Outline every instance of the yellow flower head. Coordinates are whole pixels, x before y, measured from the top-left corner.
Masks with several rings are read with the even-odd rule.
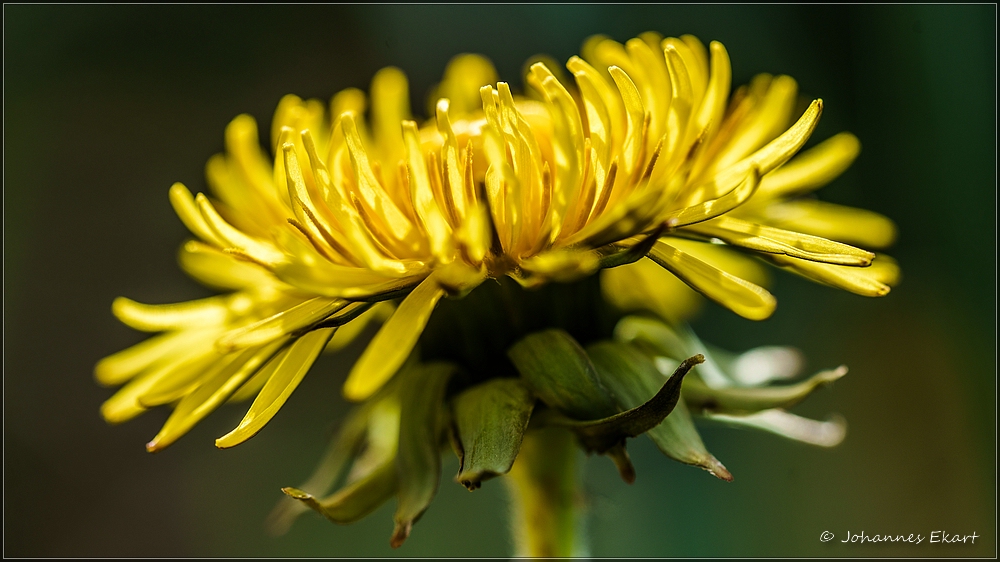
[[[218,447],[231,447],[253,436],[275,415],[323,349],[343,347],[372,320],[385,322],[351,371],[343,389],[347,399],[364,400],[377,391],[405,364],[440,299],[463,297],[487,280],[509,277],[527,289],[577,280],[605,270],[601,281],[607,300],[623,309],[644,309],[675,320],[685,307],[676,279],[747,319],[765,319],[775,310],[775,298],[759,284],[749,253],[821,282],[869,296],[885,295],[899,274],[891,259],[847,244],[883,247],[895,237],[892,223],[879,215],[800,197],[837,177],[857,156],[860,144],[849,132],[838,135],[793,158],[814,131],[824,104],[816,99],[798,116],[796,83],[790,77],[761,75],[730,97],[730,60],[724,47],[715,41],[707,48],[692,36],[662,39],[651,33],[621,44],[603,37],[592,38],[566,65],[572,78],[539,62],[529,68],[525,96],[515,95],[484,58],[465,54],[453,60],[436,90],[432,117],[421,125],[411,119],[407,81],[399,69],[386,68],[374,76],[369,98],[355,88],[338,93],[329,105],[288,95],[279,102],[269,137],[274,159],[260,147],[255,120],[242,114],[225,129],[226,154],[213,157],[206,166],[211,198],[176,183],[169,192],[174,209],[195,238],[181,247],[179,264],[194,278],[227,294],[180,304],[144,305],[119,297],[112,311],[131,328],[162,334],[102,360],[95,369],[100,383],[124,386],[101,407],[106,420],[119,423],[155,406],[173,404],[173,414],[146,448],[160,451],[225,401],[255,398],[238,428],[217,440]]]

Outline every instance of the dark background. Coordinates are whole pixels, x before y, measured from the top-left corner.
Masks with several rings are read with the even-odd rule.
[[[256,438],[234,450],[216,450],[212,440],[235,426],[245,408],[225,407],[164,453],[150,456],[142,448],[168,414],[156,410],[122,426],[106,426],[97,409],[112,392],[92,382],[95,361],[142,339],[111,316],[109,303],[120,294],[145,302],[174,302],[209,294],[179,272],[174,255],[186,232],[171,210],[166,191],[174,180],[203,191],[203,165],[222,145],[224,125],[240,112],[252,114],[267,132],[276,101],[286,93],[325,99],[346,86],[366,87],[378,68],[396,64],[408,74],[416,112],[453,54],[477,51],[493,58],[502,79],[519,86],[523,61],[541,52],[565,62],[593,32],[623,41],[645,30],[722,41],[732,55],[735,86],[761,71],[795,76],[805,97],[823,97],[827,108],[814,140],[848,129],[861,137],[863,152],[850,171],[820,193],[825,200],[877,210],[897,220],[901,237],[891,252],[903,267],[903,283],[883,299],[866,299],[777,273],[773,290],[780,303],[774,318],[755,324],[712,306],[694,324],[702,338],[736,351],[763,344],[796,345],[808,355],[810,371],[847,363],[852,373],[796,410],[816,418],[840,411],[849,421],[848,439],[833,450],[815,449],[768,435],[706,425],[705,442],[737,477],[731,485],[662,457],[645,438],[630,445],[639,480],[631,487],[618,481],[610,462],[596,457],[585,464],[592,553],[598,556],[995,556],[996,494],[996,174],[996,5],[932,6],[288,6],[4,6],[4,555],[10,556],[509,556],[503,486],[494,481],[472,494],[448,481],[456,463],[446,464],[441,492],[402,550],[389,550],[392,502],[353,527],[337,527],[309,513],[284,538],[266,536],[262,522],[284,486],[298,484],[310,471],[344,409],[338,389],[358,347],[322,359],[276,419]],[[840,545],[847,532],[924,534],[934,531],[981,535],[974,545]],[[818,540],[826,529],[838,537],[828,544]]]

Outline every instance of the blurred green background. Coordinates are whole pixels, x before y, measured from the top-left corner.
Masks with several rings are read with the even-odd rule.
[[[204,191],[203,165],[222,148],[224,125],[240,112],[256,116],[266,132],[276,102],[286,93],[326,99],[343,87],[366,87],[378,68],[396,64],[408,74],[417,112],[451,55],[480,52],[493,59],[503,79],[519,86],[523,61],[541,52],[565,62],[589,34],[603,33],[623,41],[645,30],[723,41],[732,56],[735,86],[759,72],[786,73],[798,79],[803,96],[825,98],[826,110],[814,140],[850,129],[863,141],[862,155],[850,170],[819,194],[829,201],[877,210],[897,220],[901,237],[891,252],[903,266],[904,282],[884,299],[866,299],[776,273],[779,308],[771,319],[755,324],[711,305],[694,324],[702,338],[735,351],[766,344],[794,345],[808,354],[810,371],[847,363],[851,374],[795,410],[815,418],[839,411],[849,422],[848,439],[835,450],[815,449],[768,435],[706,425],[703,435],[710,449],[736,476],[731,485],[665,458],[644,438],[630,444],[639,479],[631,487],[620,482],[606,458],[587,459],[586,485],[592,553],[602,556],[995,556],[996,502],[996,129],[996,5],[951,6],[325,6],[4,6],[4,556],[509,556],[504,489],[497,481],[472,494],[449,481],[458,463],[447,464],[439,495],[402,550],[389,549],[392,502],[353,527],[338,527],[307,513],[285,537],[269,537],[262,525],[282,486],[298,484],[308,475],[345,409],[338,388],[359,347],[322,359],[284,409],[260,436],[233,450],[216,450],[212,440],[237,424],[245,409],[225,407],[164,453],[150,456],[142,448],[168,414],[157,410],[122,426],[108,427],[97,410],[111,392],[92,382],[95,361],[143,338],[111,317],[110,302],[120,294],[145,302],[174,302],[209,294],[179,272],[174,254],[187,233],[168,205],[167,189],[175,180]],[[929,534],[933,531],[980,535],[974,545],[840,545],[847,532]],[[834,532],[836,541],[820,543],[822,531]]]

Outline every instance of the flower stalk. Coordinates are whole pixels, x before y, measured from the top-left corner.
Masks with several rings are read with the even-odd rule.
[[[587,547],[581,532],[583,499],[579,489],[579,452],[571,432],[561,428],[549,428],[526,432],[518,457],[505,480],[511,499],[510,521],[515,543],[515,557],[564,557],[585,555]]]

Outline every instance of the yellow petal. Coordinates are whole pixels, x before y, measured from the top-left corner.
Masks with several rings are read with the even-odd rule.
[[[209,159],[205,168],[206,180],[211,192],[229,208],[233,211],[230,218],[238,228],[254,235],[259,236],[266,232],[267,224],[258,222],[261,218],[270,217],[270,209],[259,205],[259,201],[253,200],[252,193],[238,173],[234,171],[235,165],[222,154],[216,154]]]
[[[676,277],[650,260],[640,260],[631,264],[603,270],[600,277],[602,292],[605,299],[617,308],[623,311],[649,310],[665,320],[675,322],[693,315],[701,301],[697,293]]]
[[[281,205],[273,184],[272,165],[267,155],[261,150],[258,130],[254,118],[244,113],[233,119],[227,127],[225,133],[226,149],[245,183],[261,202],[260,207],[271,213],[271,221],[279,221],[283,219],[280,213]]]
[[[681,160],[687,158],[690,147],[685,144],[686,132],[697,100],[693,92],[692,79],[683,58],[676,44],[669,43],[665,39],[664,44],[664,56],[667,67],[671,85],[671,98],[667,116],[665,151],[671,157],[663,165],[668,167],[672,170]],[[690,51],[685,46],[680,48]]]
[[[627,130],[621,151],[622,159],[620,163],[624,172],[623,176],[627,178],[642,162],[638,162],[639,154],[642,149],[642,131],[644,120],[645,109],[643,105],[637,88],[629,76],[620,67],[612,66],[609,71],[618,89],[625,108],[627,119]]]
[[[711,69],[709,81],[704,97],[691,124],[693,129],[692,136],[696,138],[716,129],[720,126],[728,97],[731,84],[731,67],[728,53],[721,43],[714,41],[710,44],[711,60]]]
[[[419,275],[395,278],[382,276],[363,268],[350,268],[326,263],[321,267],[296,260],[275,268],[278,277],[295,287],[312,293],[330,297],[349,299],[367,299],[386,293],[397,292],[415,284],[420,280]]]
[[[350,372],[343,390],[344,396],[350,400],[359,401],[370,396],[392,377],[410,354],[438,301],[447,293],[461,293],[469,291],[485,279],[485,271],[454,262],[450,265],[434,271],[410,292],[372,340]]]
[[[363,313],[355,319],[339,327],[327,346],[324,351],[329,352],[339,351],[355,340],[371,323],[382,322],[392,314],[394,307],[390,302],[380,302]]]
[[[598,56],[598,47],[601,43],[610,39],[610,38],[602,34],[595,34],[586,38],[582,44],[580,50],[580,56],[586,61],[597,69],[604,71],[606,74],[606,69],[607,65],[603,65],[601,60]]]
[[[724,195],[668,213],[663,217],[662,222],[675,227],[679,227],[693,224],[720,216],[736,208],[750,198],[759,185],[760,174],[756,167],[752,167],[741,183]]]
[[[612,147],[619,126],[611,116],[620,113],[624,118],[624,110],[613,110],[608,104],[621,103],[620,97],[616,96],[607,83],[595,69],[578,57],[571,57],[566,66],[574,75],[579,88],[587,121],[590,141],[597,156],[594,162],[597,167],[595,171],[596,186],[599,190],[604,184],[604,178],[610,163]]]
[[[122,423],[133,418],[147,410],[138,400],[138,396],[144,393],[156,383],[160,374],[154,370],[143,374],[128,383],[102,404],[100,409],[101,415],[107,423],[114,424]]]
[[[188,230],[203,240],[220,247],[229,245],[211,229],[199,210],[194,198],[186,187],[179,182],[172,185],[169,192],[169,199],[175,211]]]
[[[809,192],[825,185],[837,177],[853,163],[860,151],[860,142],[853,134],[845,132],[836,135],[799,155],[786,164],[764,177],[760,190],[756,197],[757,200],[795,195]]]
[[[394,313],[375,336],[353,367],[345,383],[343,392],[346,398],[353,401],[360,401],[370,396],[388,380],[403,363],[414,346],[438,301],[445,295],[445,291],[438,283],[435,275],[431,274],[420,283],[402,302]]]
[[[457,227],[467,213],[468,207],[474,204],[474,199],[468,197],[469,191],[465,184],[464,161],[461,157],[457,140],[449,118],[450,102],[446,99],[439,99],[435,108],[435,113],[437,129],[443,140],[440,155],[440,160],[443,166],[442,175],[445,185],[443,189],[445,199],[443,212],[451,221],[451,226]]]
[[[315,294],[333,297],[356,298],[366,297],[383,292],[385,287],[401,288],[416,283],[411,277],[423,276],[427,269],[427,263],[413,260],[395,260],[381,259],[381,268],[343,266],[332,263],[323,257],[309,244],[300,238],[297,233],[283,231],[278,233],[281,244],[289,250],[289,261],[275,267],[275,275],[289,284]]]
[[[724,216],[713,220],[689,226],[687,229],[711,238],[718,238],[731,245],[768,253],[784,254],[793,257],[826,263],[843,265],[862,266],[870,264],[875,254],[848,245],[813,236],[752,223]]]
[[[739,121],[723,149],[714,158],[709,171],[723,169],[750,154],[781,133],[787,127],[794,105],[797,100],[797,83],[789,76],[780,76],[770,79],[764,75],[768,82],[766,90],[759,99],[753,100],[750,112]],[[781,172],[777,171],[766,177],[771,177]],[[755,82],[763,77],[759,76],[754,78]]]
[[[370,90],[371,100],[371,121],[374,140],[373,146],[377,147],[379,159],[385,164],[393,164],[403,158],[403,140],[400,129],[400,122],[410,118],[410,108],[408,82],[404,73],[396,67],[385,67],[377,72],[372,79]]]
[[[293,94],[287,94],[280,99],[272,119],[270,134],[270,143],[269,147],[274,150],[281,146],[282,129],[287,128],[296,129],[305,102],[299,97]]]
[[[710,80],[709,53],[701,41],[692,35],[685,35],[680,38],[666,38],[661,42],[661,46],[665,51],[669,46],[679,55],[690,78],[691,94],[691,103],[695,108],[700,103],[704,96]]]
[[[423,261],[412,259],[389,259],[375,247],[369,235],[356,230],[355,232],[366,239],[354,245],[355,250],[364,244],[368,246],[360,249],[364,267],[335,264],[321,254],[312,243],[297,230],[290,228],[274,231],[275,236],[288,255],[288,262],[275,266],[275,272],[283,270],[283,266],[290,262],[297,263],[320,270],[337,272],[330,281],[333,285],[344,285],[351,277],[351,271],[367,275],[374,279],[389,280],[418,274],[426,270],[427,264]],[[358,285],[353,281],[349,281],[353,285]],[[359,223],[360,229],[365,227]],[[353,243],[358,241],[352,238]]]
[[[363,145],[354,116],[348,113],[343,115],[341,124],[349,152],[358,196],[366,209],[376,222],[378,230],[372,234],[383,237],[381,239],[400,243],[409,238],[413,229],[412,225],[376,178],[371,166],[369,156]]]
[[[296,154],[296,146],[292,143],[286,142],[281,146],[289,198],[295,217],[316,249],[326,257],[341,263],[351,263],[353,257],[339,233],[326,219],[326,213],[320,211],[316,204],[316,200],[323,201],[315,189],[310,189],[303,174],[303,169]],[[302,132],[302,139],[310,159],[308,163],[313,175],[321,178],[320,182],[326,182],[326,171],[322,168],[323,164],[319,160],[312,137],[307,130]]]
[[[586,59],[597,68],[602,70],[609,69],[610,66],[617,65],[625,71],[631,73],[632,69],[632,61],[622,44],[604,36],[595,36],[587,40],[582,51]]]
[[[331,98],[330,105],[330,114],[333,119],[339,118],[343,113],[348,112],[358,115],[363,115],[367,107],[367,103],[366,94],[360,89],[351,87],[340,91]]]
[[[664,57],[659,47],[659,40],[651,44],[645,40],[637,37],[627,41],[625,45],[628,55],[635,63],[633,68],[639,75],[635,77],[643,98],[643,104],[652,117],[650,125],[649,136],[654,139],[660,138],[664,133],[664,128],[670,100],[670,81]]]
[[[751,256],[731,248],[723,244],[718,244],[677,237],[669,237],[666,241],[672,246],[716,268],[760,286],[767,288],[772,280],[769,268],[760,261]],[[700,349],[692,354],[701,353]]]
[[[405,146],[405,154],[408,167],[413,206],[430,242],[431,251],[438,260],[445,263],[452,257],[453,249],[451,242],[453,238],[452,231],[434,196],[426,163],[420,144],[416,124],[410,120],[402,123],[403,142]]]
[[[582,244],[592,248],[598,247],[627,238],[651,228],[660,223],[657,219],[658,209],[655,204],[661,195],[654,190],[632,193],[627,199],[613,206],[578,232],[564,240],[563,244],[567,246]]]
[[[784,228],[840,241],[878,249],[890,246],[895,240],[897,233],[896,225],[888,218],[876,212],[812,200],[797,200],[783,203],[767,205],[765,208],[753,211],[749,216],[759,216],[771,224]]]
[[[148,409],[140,403],[139,398],[173,375],[184,371],[193,365],[200,365],[205,357],[217,357],[209,346],[195,344],[184,348],[183,356],[171,357],[158,362],[128,383],[102,404],[101,409],[101,414],[108,423],[116,424],[129,420]]]
[[[899,268],[891,258],[881,256],[877,256],[869,267],[853,267],[827,264],[803,260],[780,255],[769,255],[768,258],[780,266],[809,279],[838,288],[844,289],[863,296],[883,296],[889,293],[891,284],[899,281]]]
[[[288,350],[288,346],[281,350],[266,364],[261,368],[231,395],[227,402],[243,402],[251,398],[255,398],[269,379],[275,367],[283,356]]]
[[[485,257],[491,243],[490,221],[484,204],[478,202],[473,206],[469,208],[465,220],[455,232],[456,239],[468,262],[475,264],[481,263]]]
[[[263,344],[293,333],[309,328],[347,306],[349,301],[323,297],[314,297],[252,324],[229,331],[218,339],[215,346],[222,351],[230,351]]]
[[[546,282],[550,280],[560,282],[569,282],[589,275],[595,272],[599,266],[599,260],[597,255],[594,251],[551,250],[522,261],[521,266],[523,270],[540,278],[539,282]]]
[[[196,424],[222,404],[283,346],[286,341],[282,340],[267,345],[248,349],[226,358],[227,364],[209,379],[205,380],[195,389],[181,400],[158,434],[145,446],[149,452],[156,452],[164,449],[186,433]]]
[[[270,243],[247,235],[235,228],[223,219],[209,200],[204,195],[199,193],[195,199],[199,207],[202,216],[213,232],[223,241],[225,246],[235,247],[262,264],[272,265],[282,262],[284,257],[282,253]]]
[[[256,236],[264,236],[271,226],[284,221],[284,205],[276,195],[271,164],[261,150],[257,127],[253,118],[244,114],[233,119],[226,128],[225,139],[227,154],[214,156],[206,166],[206,177],[211,191],[233,211],[232,220],[237,221],[236,226]]]
[[[166,333],[151,338],[102,359],[95,365],[95,377],[99,383],[106,385],[115,385],[123,383],[161,359],[173,354],[187,350],[194,343],[211,337],[218,331],[214,329],[201,330],[193,329]]]
[[[621,310],[625,311],[648,310],[668,321],[675,322],[692,317],[699,309],[702,302],[700,295],[677,277],[650,260],[640,260],[634,263],[601,271],[602,293],[608,301]],[[713,267],[736,277],[764,287],[770,282],[768,271],[759,261],[721,245],[671,237],[668,242],[676,248]],[[702,348],[688,354],[704,353]]]
[[[554,169],[552,202],[560,206],[557,215],[570,220],[581,213],[573,205],[579,205],[581,189],[580,183],[583,173],[580,157],[582,153],[581,148],[584,143],[583,128],[578,107],[574,99],[545,64],[535,63],[531,68],[528,79],[530,84],[541,92],[549,105],[553,124],[552,142]],[[561,225],[553,225],[554,231],[553,236],[558,235]],[[543,209],[528,209],[536,214],[543,214]]]
[[[215,324],[221,324],[228,317],[230,310],[229,303],[231,296],[217,296],[204,299],[178,303],[155,305],[142,304],[123,297],[116,298],[112,304],[112,312],[121,321],[134,329],[152,332]]]
[[[496,94],[499,104],[499,114],[508,149],[512,157],[510,165],[514,177],[504,177],[506,191],[504,195],[506,218],[511,243],[509,253],[519,256],[530,250],[535,241],[534,236],[540,235],[543,216],[543,203],[541,195],[544,191],[543,180],[547,163],[542,162],[540,151],[535,134],[518,108],[508,84],[501,81]],[[561,224],[566,204],[566,193],[553,191],[547,214],[553,229]]]
[[[776,306],[776,301],[770,293],[761,287],[713,267],[661,241],[657,241],[650,253],[649,257],[658,264],[670,271],[693,288],[712,300],[740,315],[751,320],[761,320],[771,316]]]
[[[873,269],[872,275],[881,282],[891,286],[895,286],[901,282],[901,271],[895,259],[885,254],[878,253],[869,268]]]
[[[222,290],[237,290],[249,287],[264,287],[282,285],[268,270],[256,263],[240,259],[233,255],[197,241],[191,240],[183,245],[178,254],[178,260],[182,269],[196,280],[210,287]]]
[[[144,391],[136,397],[138,404],[147,409],[172,403],[182,398],[197,386],[199,379],[204,380],[209,378],[226,366],[227,362],[223,355],[210,349],[194,358],[186,357],[182,361],[178,358],[173,368],[169,369]]]
[[[310,332],[297,339],[281,357],[277,357],[266,367],[273,370],[265,385],[236,429],[215,441],[218,448],[228,448],[242,443],[257,433],[272,419],[301,381],[318,356],[333,336],[335,328],[326,328]]]
[[[432,92],[430,98],[434,104],[440,98],[448,99],[456,117],[463,118],[468,115],[475,113],[481,109],[481,99],[479,90],[482,86],[495,83],[498,79],[496,71],[489,59],[477,54],[461,54],[452,58],[447,65],[441,82]]]
[[[745,177],[751,168],[756,167],[761,175],[766,175],[789,160],[806,142],[817,124],[823,108],[822,99],[813,101],[796,123],[781,135],[751,155],[719,172],[711,182],[699,187],[709,193],[718,193],[728,191]]]

